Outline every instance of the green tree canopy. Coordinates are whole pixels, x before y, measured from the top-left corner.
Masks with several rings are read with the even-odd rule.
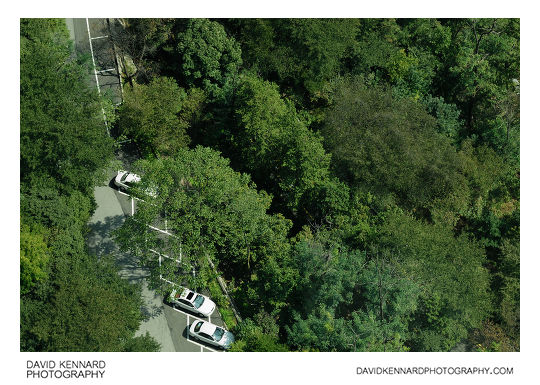
[[[243,48],[243,56],[246,66],[259,73],[266,79],[277,82],[281,87],[292,87],[296,94],[302,97],[306,91],[313,94],[321,90],[324,83],[340,73],[343,61],[352,45],[357,32],[358,20],[354,19],[234,19],[223,22],[240,43]]]
[[[299,278],[295,292],[296,299],[293,314],[294,324],[286,327],[289,343],[302,350],[343,351],[364,351],[405,350],[404,343],[408,335],[408,320],[416,308],[419,286],[403,275],[397,259],[387,250],[373,250],[367,251],[350,250],[334,241],[328,242],[327,235],[322,232],[313,237],[308,233],[295,245],[294,256],[299,272]]]
[[[220,23],[206,19],[189,19],[176,38],[177,44],[174,48],[178,67],[176,71],[182,84],[189,88],[194,86],[202,88],[213,98],[223,98],[223,91],[234,79],[242,64],[241,51],[239,44],[233,38],[228,36]]]
[[[386,219],[379,231],[379,244],[394,249],[399,256],[399,264],[401,271],[421,288],[420,299],[418,309],[410,326],[410,342],[412,349],[420,351],[445,351],[450,349],[467,336],[467,332],[480,325],[481,321],[487,317],[492,309],[490,293],[488,272],[484,266],[486,259],[484,251],[477,243],[472,241],[465,235],[455,237],[452,227],[440,224],[432,225],[424,223],[399,210],[392,210],[385,214]]]
[[[119,127],[120,133],[132,138],[144,154],[163,155],[170,155],[174,153],[180,148],[186,147],[189,142],[189,138],[186,133],[189,122],[181,118],[180,114],[185,109],[184,104],[186,97],[185,91],[178,86],[174,79],[163,77],[153,79],[148,85],[134,84],[132,88],[126,88],[124,94],[124,101],[119,110]]]
[[[107,135],[96,90],[89,88],[87,83],[89,68],[78,61],[74,54],[65,23],[56,20],[44,19],[23,19],[21,23],[21,55],[20,90],[21,130],[20,134],[21,148],[21,181],[28,181],[33,174],[50,175],[58,182],[59,188],[69,191],[74,190],[88,191],[96,180],[96,171],[101,170],[112,157],[112,141]]]
[[[158,350],[158,346],[150,336],[133,338],[141,320],[141,289],[120,278],[114,262],[106,256],[97,257],[88,254],[86,242],[87,223],[94,208],[93,187],[104,167],[113,156],[111,139],[107,136],[100,103],[95,88],[88,88],[89,68],[74,54],[64,20],[58,19],[22,19],[21,24],[21,240],[20,246],[21,276],[20,327],[21,351],[125,351],[137,349]]]
[[[427,217],[431,216],[434,208],[455,212],[463,211],[468,207],[470,196],[464,155],[456,152],[450,140],[437,132],[435,119],[429,116],[421,104],[410,99],[393,97],[391,93],[380,88],[367,88],[358,77],[337,82],[332,98],[332,108],[328,113],[323,131],[325,142],[332,154],[336,173],[355,187],[381,195],[393,196],[397,203],[410,210],[428,210]]]
[[[276,85],[262,80],[254,76],[244,76],[240,80],[236,95],[235,119],[237,128],[231,135],[234,154],[233,164],[252,175],[258,186],[264,189],[275,197],[274,203],[276,210],[296,217],[300,214],[308,217],[306,211],[299,213],[300,205],[312,206],[319,204],[319,215],[333,211],[332,204],[340,205],[331,195],[335,194],[342,199],[348,194],[347,188],[331,178],[329,171],[330,157],[324,150],[321,137],[309,129],[299,117],[292,103],[281,97]],[[314,202],[313,196],[319,197],[319,202]]]
[[[20,242],[20,278],[21,294],[28,294],[38,282],[47,278],[48,274],[48,266],[50,258],[50,251],[47,244],[48,231],[43,227],[38,225],[29,226],[21,221]]]
[[[34,184],[29,191],[24,190],[21,199],[21,215],[24,220],[21,231],[21,351],[122,351],[128,349],[142,319],[140,309],[142,303],[140,287],[131,284],[120,277],[114,262],[105,256],[97,257],[88,254],[84,235],[92,206],[89,198],[78,192],[62,197],[55,188]],[[157,349],[147,337],[147,348]]]
[[[515,135],[518,128],[515,121],[508,120],[508,111],[502,108],[509,93],[515,93],[515,81],[519,82],[520,72],[519,19],[452,19],[441,22],[451,31],[452,38],[446,50],[443,50],[442,61],[444,65],[434,81],[438,88],[437,92],[447,100],[458,105],[461,110],[468,136],[475,138],[481,143],[485,143],[501,152],[509,150],[515,151],[519,135]]]
[[[286,234],[290,224],[281,215],[271,216],[266,213],[271,199],[265,192],[257,192],[248,175],[235,172],[229,167],[229,163],[216,152],[208,148],[198,147],[193,150],[180,150],[174,157],[140,161],[136,166],[143,176],[142,186],[154,186],[158,192],[158,198],[152,199],[151,204],[140,204],[134,217],[128,219],[118,233],[118,239],[123,247],[132,251],[154,249],[161,250],[175,249],[177,257],[181,249],[182,261],[188,265],[204,267],[207,255],[228,274],[234,275],[236,279],[250,279],[252,272],[287,252]],[[166,215],[168,229],[181,238],[170,237],[165,241],[155,232],[147,229],[147,224],[159,222],[162,215]],[[162,272],[171,281],[180,283],[182,279],[188,279],[192,271],[180,276],[175,267]],[[149,253],[143,262],[152,263],[157,257]],[[200,276],[203,281],[193,282],[197,287],[204,285],[204,277]]]

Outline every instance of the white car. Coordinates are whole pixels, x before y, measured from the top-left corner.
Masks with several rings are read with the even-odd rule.
[[[114,184],[120,189],[127,190],[134,186],[134,184],[141,182],[141,178],[139,175],[122,170],[119,170],[114,180]],[[143,192],[148,195],[154,198],[157,197],[157,190],[154,188],[146,188]]]
[[[140,176],[136,175],[137,174],[126,172],[128,171],[119,170],[115,178],[114,182],[116,186],[122,189],[127,190],[135,184],[135,183],[139,183],[141,180]]]
[[[189,335],[196,339],[219,347],[225,349],[229,349],[231,345],[235,340],[234,335],[230,332],[220,327],[209,322],[200,320],[195,320],[197,321],[193,322],[189,329]]]
[[[187,288],[180,288],[178,289],[174,289],[169,296],[169,302],[174,306],[178,306],[183,308],[194,312],[206,317],[210,316],[212,314],[216,307],[215,303],[207,297],[201,294],[195,292]]]

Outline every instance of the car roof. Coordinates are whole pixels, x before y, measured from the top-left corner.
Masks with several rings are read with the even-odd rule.
[[[203,323],[199,331],[199,333],[205,333],[209,335],[212,335],[215,331],[217,327],[217,326],[208,322],[204,321],[202,321]]]
[[[191,302],[193,301],[196,296],[197,293],[185,287],[181,293],[180,298],[187,300]],[[190,293],[193,293],[189,298],[188,297]]]
[[[128,173],[127,178],[126,176],[126,181],[131,182],[139,182],[141,178],[136,174],[132,173]]]

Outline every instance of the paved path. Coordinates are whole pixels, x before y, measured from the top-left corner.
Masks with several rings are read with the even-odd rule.
[[[136,265],[136,261],[131,255],[120,252],[118,247],[110,236],[111,231],[122,225],[125,217],[117,198],[115,190],[108,186],[97,186],[94,191],[97,208],[89,223],[91,231],[87,239],[90,251],[97,255],[115,255],[120,266],[120,275],[129,281],[142,283],[142,293],[144,305],[142,310],[147,319],[141,323],[136,335],[142,335],[148,331],[161,345],[161,351],[176,351],[171,335],[168,321],[163,311],[162,297],[154,291],[148,289],[147,284],[144,278],[148,276],[148,271]]]
[[[80,53],[91,55],[92,65],[92,73],[89,77],[90,87],[99,90],[99,94],[108,95],[115,104],[121,103],[122,99],[122,93],[119,74],[118,73],[113,46],[108,36],[109,30],[106,19],[88,18],[65,19],[71,38],[74,42],[75,50]]]
[[[161,309],[167,320],[172,340],[176,351],[189,352],[201,352],[216,351],[215,347],[194,341],[188,338],[187,330],[189,325],[197,319],[203,319],[219,326],[226,327],[217,308],[210,317],[203,317],[197,314],[193,314],[186,310],[175,309],[164,303]],[[115,195],[118,204],[124,215],[129,216],[133,214],[133,208],[138,207],[128,194],[118,191],[114,188],[111,188]],[[121,264],[124,265],[130,265],[129,260]],[[203,291],[203,294],[209,295],[209,293]]]
[[[122,225],[127,215],[131,215],[131,205],[129,196],[116,190],[112,185],[112,180],[109,184],[95,187],[94,192],[97,208],[89,222],[90,232],[87,238],[87,243],[91,253],[98,255],[114,255],[120,269],[119,274],[130,282],[142,284],[142,295],[144,302],[142,311],[146,318],[135,335],[143,335],[148,331],[161,345],[161,351],[202,352],[213,352],[219,350],[214,347],[189,339],[187,332],[188,326],[197,319],[201,319],[201,316],[186,311],[173,308],[164,302],[162,296],[149,289],[145,278],[149,275],[148,269],[138,267],[136,258],[130,254],[120,252],[118,246],[111,237],[111,232]],[[225,326],[217,308],[213,315],[204,319],[220,326]],[[110,172],[110,178],[114,177],[114,172]]]

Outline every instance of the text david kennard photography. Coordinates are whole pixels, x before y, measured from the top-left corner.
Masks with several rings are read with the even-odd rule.
[[[27,371],[26,378],[33,378],[104,378],[106,363],[102,360],[87,361],[81,360],[56,360],[38,361],[28,360],[26,366]]]

